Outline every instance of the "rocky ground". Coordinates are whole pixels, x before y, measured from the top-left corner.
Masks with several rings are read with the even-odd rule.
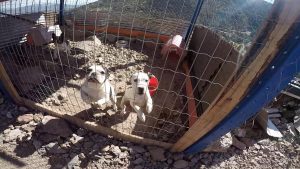
[[[5,99],[0,95],[0,153],[0,169],[13,168],[117,168],[131,168],[135,169],[152,168],[210,168],[300,168],[300,156],[299,135],[291,136],[290,131],[282,126],[281,130],[284,135],[284,139],[273,139],[266,137],[260,129],[255,127],[250,128],[246,128],[246,135],[239,137],[232,135],[233,143],[227,150],[227,152],[219,153],[200,153],[192,155],[185,155],[182,153],[172,153],[166,150],[156,147],[146,146],[135,144],[129,142],[117,140],[109,136],[100,135],[75,126],[63,120],[48,115],[44,113],[31,110],[25,107],[17,106]]]

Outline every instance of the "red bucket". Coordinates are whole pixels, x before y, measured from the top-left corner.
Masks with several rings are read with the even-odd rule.
[[[155,93],[157,89],[159,84],[158,80],[154,75],[150,75],[149,84],[148,88],[151,96],[153,96]]]

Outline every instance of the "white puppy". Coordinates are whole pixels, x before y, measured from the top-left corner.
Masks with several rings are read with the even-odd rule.
[[[81,87],[81,96],[84,102],[90,104],[94,107],[101,108],[106,105],[107,102],[112,101],[114,110],[117,111],[116,100],[117,102],[116,95],[114,89],[111,84],[110,84],[108,79],[109,75],[106,69],[99,65],[94,65],[89,68],[90,73],[87,76],[82,86]]]
[[[140,72],[138,73],[134,73],[131,78],[131,82],[132,86],[126,89],[125,93],[122,99],[121,104],[122,113],[126,114],[126,108],[125,103],[129,102],[131,106],[137,113],[138,117],[141,121],[145,122],[145,115],[142,110],[142,108],[146,108],[146,112],[149,113],[152,111],[153,107],[153,103],[148,89],[149,81],[149,77],[146,73],[142,73]]]
[[[55,45],[55,47],[53,59],[58,59],[58,57],[63,53],[67,53],[65,54],[70,55],[71,51],[69,43],[69,41],[65,41],[64,38],[64,34],[63,31],[59,37],[57,37],[55,33],[52,33],[52,38]]]

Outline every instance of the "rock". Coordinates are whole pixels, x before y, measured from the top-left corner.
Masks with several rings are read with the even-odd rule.
[[[42,146],[42,142],[41,142],[38,140],[34,139],[33,142],[33,144],[36,150],[40,149]]]
[[[81,153],[77,156],[81,159],[85,159],[86,157],[84,153]]]
[[[110,148],[110,150],[114,155],[118,156],[121,152],[120,148],[117,146],[112,145]]]
[[[147,151],[141,146],[133,146],[132,149],[133,151],[139,153],[143,153]]]
[[[152,159],[155,161],[162,161],[166,160],[164,153],[165,151],[164,149],[156,147],[148,147],[148,149]]]
[[[87,134],[87,131],[85,129],[81,128],[79,128],[76,133],[77,133],[78,136],[83,136]]]
[[[240,141],[235,137],[233,137],[233,146],[234,146],[239,149],[241,150],[245,150],[247,146],[242,142]]]
[[[128,147],[124,146],[120,146],[121,151],[128,151]]]
[[[257,144],[254,144],[254,147],[258,150],[262,149],[261,148],[261,146]]]
[[[250,138],[240,138],[241,142],[242,142],[248,146],[246,147],[249,147],[255,144],[255,140],[254,140]]]
[[[271,143],[270,139],[261,139],[263,140],[259,140],[257,143],[257,144],[266,146],[270,144]]]
[[[143,163],[145,161],[141,158],[139,158],[135,160],[134,159],[133,164],[137,165]]]
[[[134,169],[144,169],[144,167],[140,165],[138,165],[133,168]]]
[[[94,144],[94,142],[88,141],[89,142],[85,142],[83,146],[84,146],[85,149],[91,148]]]
[[[227,152],[227,149],[231,146],[233,141],[231,133],[230,132],[228,133],[223,136],[218,140],[214,142],[205,149],[204,152]]]
[[[78,155],[77,155],[73,157],[72,158],[69,162],[68,161],[67,168],[69,169],[73,169],[74,167],[75,166],[80,164],[80,160]]]
[[[33,117],[34,122],[39,123],[41,123],[43,118],[43,115],[40,113],[36,114],[34,114]]]
[[[61,105],[61,102],[57,99],[53,99],[52,102],[53,105],[57,106]]]
[[[79,74],[75,74],[73,78],[75,80],[79,79],[80,77],[80,75]]]
[[[187,168],[188,166],[188,162],[184,160],[177,160],[179,161],[175,161],[173,165],[175,168],[180,169]]]
[[[44,116],[43,120],[42,121],[43,126],[42,127],[42,132],[48,133],[50,134],[59,135],[59,136],[67,138],[68,137],[72,134],[72,132],[68,124],[65,120],[58,118],[50,116]]]
[[[28,111],[29,110],[25,107],[21,106],[20,108],[19,106],[19,111],[20,111],[24,113]]]
[[[67,94],[63,93],[59,93],[57,96],[57,99],[60,101],[65,101],[67,98]]]
[[[300,109],[299,109],[295,111],[294,121],[294,125],[295,129],[299,132],[297,133],[300,133]]]
[[[84,138],[79,136],[75,134],[72,134],[72,138],[71,136],[70,141],[72,144],[77,144],[79,142],[83,141]]]
[[[7,112],[6,115],[7,118],[12,119],[13,117],[12,113],[11,112]]]
[[[240,128],[235,129],[233,130],[233,134],[238,137],[245,137],[246,135],[246,129]]]
[[[33,114],[25,114],[23,115],[22,115],[17,118],[17,122],[21,124],[24,124],[28,123],[33,120]]]
[[[175,155],[174,154],[173,158],[175,161],[183,159],[184,155],[183,153],[180,153]]]
[[[19,129],[12,129],[14,130],[10,130],[7,134],[5,134],[4,138],[5,136],[5,141],[8,142],[15,140],[19,137],[21,137],[25,136],[23,132]]]
[[[62,149],[57,143],[50,143],[45,146],[45,147],[48,152],[52,154],[62,154],[66,153],[66,150]]]
[[[108,145],[107,145],[101,149],[101,152],[106,152],[110,150],[110,146]]]

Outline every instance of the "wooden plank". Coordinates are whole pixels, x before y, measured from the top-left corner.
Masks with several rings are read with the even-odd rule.
[[[22,104],[22,100],[14,86],[7,73],[0,59],[0,80],[9,94],[12,98],[14,102],[18,104]]]
[[[187,97],[188,104],[189,120],[189,126],[191,127],[196,121],[198,117],[197,118],[197,113],[195,100],[194,97],[192,84],[191,80],[189,76],[189,68],[187,63],[185,61],[183,64],[183,68],[186,74],[187,74],[186,79],[186,90],[188,98]]]
[[[173,145],[169,143],[168,143],[141,137],[133,135],[125,134],[117,131],[110,128],[104,127],[100,125],[90,121],[85,121],[77,117],[66,114],[63,114],[55,112],[54,111],[49,109],[41,104],[32,101],[24,98],[20,99],[23,101],[25,105],[33,109],[48,113],[50,115],[57,117],[62,118],[82,128],[106,135],[109,135],[119,139],[121,139],[139,144],[150,145],[158,146],[163,148],[168,149]]]
[[[177,143],[175,143],[171,150],[174,151],[183,151],[205,135],[224,119],[234,108],[244,96],[252,83],[256,78],[262,71],[266,64],[270,62],[274,57],[278,51],[278,46],[284,41],[288,34],[290,30],[299,17],[300,7],[296,1],[291,0],[282,1],[282,9],[277,20],[277,22],[271,33],[269,35],[267,44],[261,49],[256,58],[242,74],[237,80],[228,90],[221,98],[212,109],[205,112],[185,134]]]
[[[107,33],[114,34],[118,34],[122,36],[130,36],[135,38],[140,37],[144,37],[147,39],[155,39],[159,38],[159,40],[165,43],[169,40],[170,36],[168,35],[164,35],[156,33],[152,33],[143,31],[133,30],[125,28],[111,27],[110,25],[107,29]],[[93,31],[95,30],[95,26],[93,25],[87,25],[83,26],[79,25],[75,25],[75,29],[78,30],[86,30]],[[106,31],[106,27],[97,26],[96,29],[96,31],[97,33]]]

